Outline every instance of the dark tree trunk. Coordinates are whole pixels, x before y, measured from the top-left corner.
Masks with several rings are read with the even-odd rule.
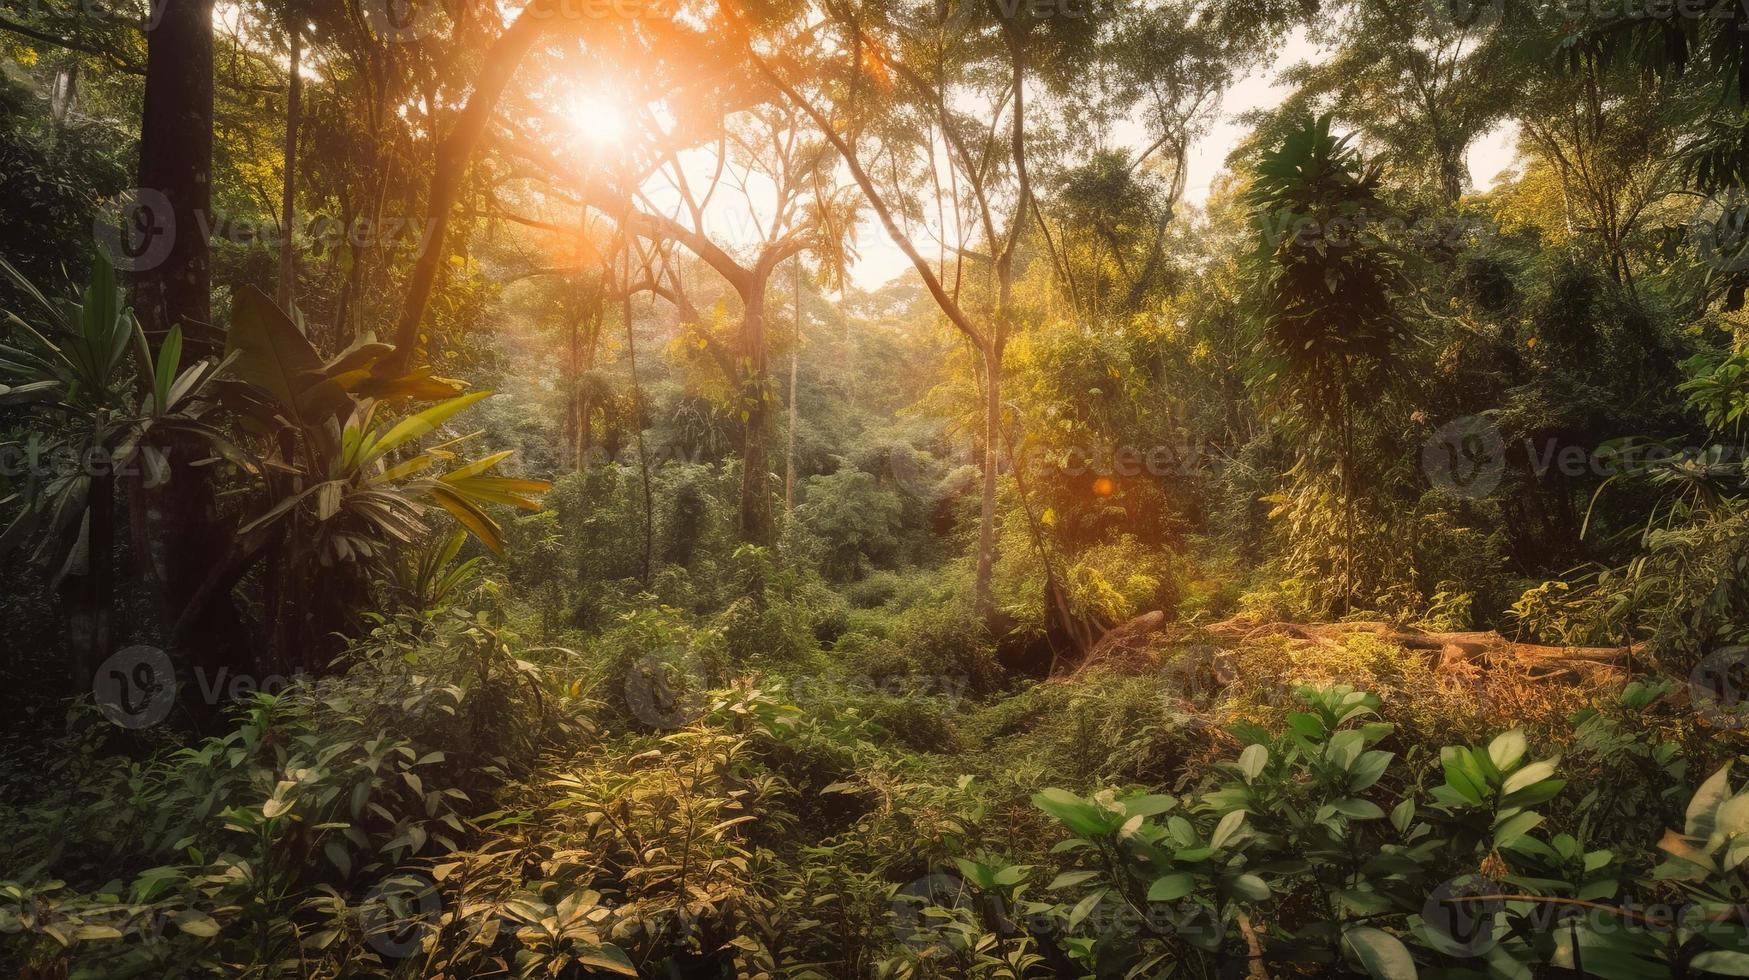
[[[135,306],[149,337],[158,340],[178,324],[194,357],[222,350],[222,338],[212,325],[210,298],[210,248],[203,229],[210,223],[210,183],[214,134],[212,0],[166,0],[158,25],[148,32],[145,92],[140,150],[139,187],[162,195],[170,204],[169,215],[141,215],[170,237],[169,251],[161,264],[137,270]],[[159,585],[166,637],[199,591],[209,569],[223,562],[227,534],[220,532],[211,469],[190,464],[208,455],[199,442],[187,437],[171,439],[165,447],[170,466],[169,478],[154,489],[132,480],[130,510],[148,545],[143,564],[152,569]],[[194,667],[247,665],[251,647],[229,593],[204,601],[181,653]]]
[[[993,343],[983,351],[985,374],[985,439],[980,508],[980,521],[974,585],[974,600],[979,616],[988,621],[993,621],[994,607],[992,583],[996,558],[995,524],[997,513],[997,496],[1000,462],[1002,353]]]
[[[407,280],[407,291],[395,331],[395,350],[388,361],[403,370],[411,365],[420,349],[425,313],[441,267],[447,262],[446,238],[453,207],[461,192],[466,168],[485,131],[499,99],[521,61],[541,36],[566,21],[555,16],[554,5],[538,1],[526,7],[489,48],[468,100],[439,144],[426,202],[430,240],[419,255]]]
[[[773,541],[773,524],[768,453],[771,396],[765,338],[765,279],[756,277],[744,298],[745,309],[742,327],[742,355],[746,364],[741,393],[743,420],[743,465],[740,507],[740,522],[743,541],[768,547]]]
[[[794,504],[795,458],[795,433],[797,422],[797,388],[799,353],[802,327],[802,279],[801,258],[797,256],[794,269],[795,305],[794,328],[789,369],[785,459],[784,508],[786,517],[792,512]]]
[[[652,570],[653,534],[653,493],[648,455],[643,432],[642,399],[637,370],[635,336],[633,323],[630,282],[631,268],[630,261],[631,243],[628,238],[622,256],[622,286],[623,298],[622,313],[626,338],[631,388],[631,427],[635,435],[640,468],[643,498],[643,541],[641,581],[648,583]]]
[[[290,17],[289,42],[290,46],[288,91],[286,107],[283,159],[282,216],[277,300],[281,307],[290,312],[296,300],[296,273],[295,234],[296,222],[295,199],[299,127],[301,122],[301,83],[302,23],[295,11]]]
[[[1343,519],[1343,613],[1351,612],[1355,588],[1354,576],[1355,528],[1355,483],[1353,475],[1354,458],[1351,365],[1345,354],[1342,359],[1341,430],[1341,472]]]
[[[565,384],[565,417],[563,437],[568,457],[573,469],[582,469],[581,416],[581,389],[580,348],[583,313],[582,287],[573,281],[566,313],[567,360],[563,376]]]
[[[74,647],[72,681],[74,693],[90,692],[97,667],[112,653],[114,516],[114,476],[105,470],[90,477],[87,519],[85,530],[86,560],[83,574],[71,578],[68,591]]]
[[[170,215],[142,214],[138,217],[152,223],[151,233],[169,236],[170,246],[165,259],[154,267],[140,269],[136,282],[136,306],[149,335],[157,339],[178,323],[198,354],[222,347],[212,327],[210,305],[210,249],[203,229],[210,223],[210,187],[213,140],[213,41],[211,29],[212,0],[166,0],[159,24],[148,32],[146,77],[140,148],[139,187],[162,194],[170,206]]]

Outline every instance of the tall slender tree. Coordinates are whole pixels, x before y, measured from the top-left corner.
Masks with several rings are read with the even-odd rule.
[[[1355,498],[1356,494],[1354,424],[1357,404],[1365,391],[1374,390],[1395,360],[1406,327],[1394,309],[1393,294],[1401,274],[1393,255],[1373,237],[1388,215],[1379,193],[1380,170],[1367,166],[1347,138],[1333,135],[1330,116],[1308,119],[1277,148],[1263,154],[1247,197],[1257,241],[1256,254],[1264,385],[1279,384],[1281,393],[1318,429],[1335,431],[1342,500],[1342,603],[1346,610],[1354,601]]]

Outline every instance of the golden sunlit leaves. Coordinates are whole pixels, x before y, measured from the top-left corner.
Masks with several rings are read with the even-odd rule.
[[[865,35],[862,40],[861,49],[861,70],[884,91],[890,91],[892,87],[891,75],[888,66],[890,55],[881,41],[873,36]]]

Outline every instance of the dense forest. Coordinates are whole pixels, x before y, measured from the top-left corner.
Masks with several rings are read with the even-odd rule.
[[[0,605],[11,637],[0,656],[0,976],[64,978],[1389,978],[1749,977],[1749,632],[1749,7],[1719,0],[38,0],[0,13]]]

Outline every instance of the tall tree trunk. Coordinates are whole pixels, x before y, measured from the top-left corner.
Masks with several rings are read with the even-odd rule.
[[[586,386],[579,394],[579,425],[578,468],[587,468],[593,445],[593,391]],[[587,314],[585,324],[587,332],[580,375],[592,371],[594,367],[595,347],[603,315],[598,301],[596,308]]]
[[[985,362],[986,425],[984,470],[974,592],[975,605],[980,615],[988,619],[994,608],[992,589],[993,569],[996,554],[995,527],[1000,446],[1002,437],[1001,420],[1001,350],[993,340],[983,351]]]
[[[768,450],[771,398],[765,337],[765,279],[755,275],[743,298],[745,307],[741,335],[741,356],[744,360],[740,397],[743,426],[742,478],[740,498],[740,521],[742,540],[750,544],[769,546],[773,537]]]
[[[171,206],[169,215],[144,216],[172,239],[165,259],[153,268],[139,270],[135,283],[135,307],[149,336],[157,340],[178,324],[194,355],[217,352],[223,345],[210,320],[210,247],[202,229],[209,222],[214,110],[212,0],[166,0],[158,25],[147,33],[147,63],[139,158],[139,188],[162,194]],[[209,454],[193,436],[173,436],[164,447],[170,464],[168,480],[150,490],[137,478],[131,478],[130,513],[148,545],[142,563],[152,569],[160,587],[161,611],[167,637],[199,593],[209,570],[225,562],[229,535],[220,527],[210,468],[190,465]],[[252,647],[229,591],[201,600],[187,635],[189,650],[174,651],[197,667],[248,665]]]
[[[795,434],[797,422],[797,404],[796,400],[799,354],[802,336],[802,277],[801,260],[799,256],[795,259],[795,311],[794,334],[791,351],[788,398],[788,417],[786,431],[785,470],[785,512],[786,516],[793,510],[795,473]]]
[[[629,287],[631,271],[630,257],[632,240],[626,238],[622,262],[623,303],[622,312],[626,337],[632,396],[631,415],[631,426],[635,434],[641,473],[643,497],[643,526],[642,581],[646,583],[650,580],[653,548],[653,496],[649,464],[643,429],[641,390],[637,374],[635,336],[632,314],[632,292]]]
[[[76,577],[70,592],[72,638],[74,642],[74,662],[72,666],[72,684],[75,693],[90,693],[97,668],[111,654],[113,613],[114,476],[106,467],[89,478],[87,522],[85,528],[86,559],[84,573]]]
[[[212,328],[210,305],[210,247],[203,230],[210,222],[210,187],[213,138],[213,77],[212,0],[166,0],[158,26],[147,33],[147,64],[139,156],[139,187],[162,194],[171,207],[168,216],[146,211],[137,217],[150,223],[147,234],[168,237],[170,245],[163,261],[151,268],[141,268],[136,279],[136,306],[149,335],[158,340],[177,323],[197,353],[210,353],[222,347]]]
[[[288,92],[286,105],[281,214],[281,248],[280,252],[277,302],[283,309],[290,311],[296,300],[295,211],[295,196],[299,129],[301,121],[301,64],[303,23],[295,11],[288,16],[290,24],[288,34],[290,47]]]
[[[583,288],[580,276],[571,282],[571,293],[567,300],[566,319],[567,356],[563,378],[565,389],[565,408],[564,437],[567,453],[573,470],[581,470],[583,466],[583,451],[581,441],[581,390],[580,347],[584,313]]]
[[[1345,354],[1342,360],[1341,440],[1341,478],[1344,515],[1343,610],[1345,614],[1351,611],[1354,588],[1353,576],[1354,554],[1354,495],[1352,422],[1353,408],[1351,394],[1351,366]]]
[[[440,142],[426,202],[429,238],[409,275],[406,294],[396,328],[393,353],[386,359],[391,367],[409,368],[419,347],[425,312],[440,269],[448,260],[446,241],[449,222],[467,167],[502,94],[524,57],[543,34],[562,25],[579,26],[576,18],[560,17],[553,3],[537,0],[523,9],[487,51],[469,97],[446,136]]]
[[[581,423],[580,412],[581,392],[580,349],[584,305],[583,288],[580,281],[572,281],[565,317],[566,322],[567,352],[566,365],[562,376],[565,386],[565,417],[563,439],[573,469],[582,469]]]

